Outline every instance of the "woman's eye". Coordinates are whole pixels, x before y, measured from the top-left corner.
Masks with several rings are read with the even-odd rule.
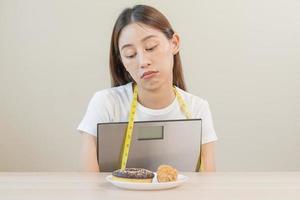
[[[125,57],[130,59],[135,57],[136,54],[132,54],[132,55],[125,56]]]
[[[151,51],[155,49],[158,45],[156,45],[150,48],[145,49],[148,51]]]

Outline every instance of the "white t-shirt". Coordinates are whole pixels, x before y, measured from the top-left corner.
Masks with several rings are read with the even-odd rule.
[[[77,129],[80,131],[85,132],[92,135],[97,136],[97,123],[112,122],[128,122],[129,113],[133,96],[132,83],[128,83],[128,84],[103,90],[96,92],[90,101],[86,112],[82,120]],[[214,128],[211,114],[208,102],[177,87],[175,87],[184,100],[187,105],[188,109],[192,116],[192,118],[202,118],[202,144],[217,140],[217,137]],[[150,121],[159,120],[182,119],[186,119],[185,114],[181,110],[176,97],[175,100],[168,106],[162,109],[150,109],[138,103],[134,121]]]

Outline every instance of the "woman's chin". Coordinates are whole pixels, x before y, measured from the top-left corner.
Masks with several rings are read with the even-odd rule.
[[[156,90],[160,88],[162,84],[160,80],[156,79],[156,80],[154,79],[152,80],[148,81],[150,80],[144,81],[142,80],[140,83],[141,87],[146,90]]]

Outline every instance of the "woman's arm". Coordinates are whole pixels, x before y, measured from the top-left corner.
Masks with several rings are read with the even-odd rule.
[[[96,137],[86,133],[82,133],[81,140],[82,140],[81,155],[81,167],[83,171],[92,172],[99,172],[99,168],[97,160],[97,152],[96,141]]]
[[[202,171],[207,172],[214,172],[216,171],[215,162],[215,151],[214,146],[215,148],[215,142],[211,142],[202,145],[202,154],[201,154],[204,170]]]

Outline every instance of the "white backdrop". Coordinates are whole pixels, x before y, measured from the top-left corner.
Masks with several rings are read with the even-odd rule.
[[[221,1],[212,0],[192,1],[120,1],[38,0],[0,0],[0,145],[0,171],[75,171],[79,169],[79,150],[80,138],[75,129],[83,116],[88,103],[94,92],[111,86],[108,68],[108,60],[110,36],[114,22],[123,8],[139,3],[145,3],[154,6],[165,14],[181,37],[181,52],[188,91],[209,101],[215,126],[219,139],[217,143],[217,171],[261,171],[300,170],[300,136],[299,131],[300,73],[300,3],[296,0],[269,0],[239,1],[235,0]]]

